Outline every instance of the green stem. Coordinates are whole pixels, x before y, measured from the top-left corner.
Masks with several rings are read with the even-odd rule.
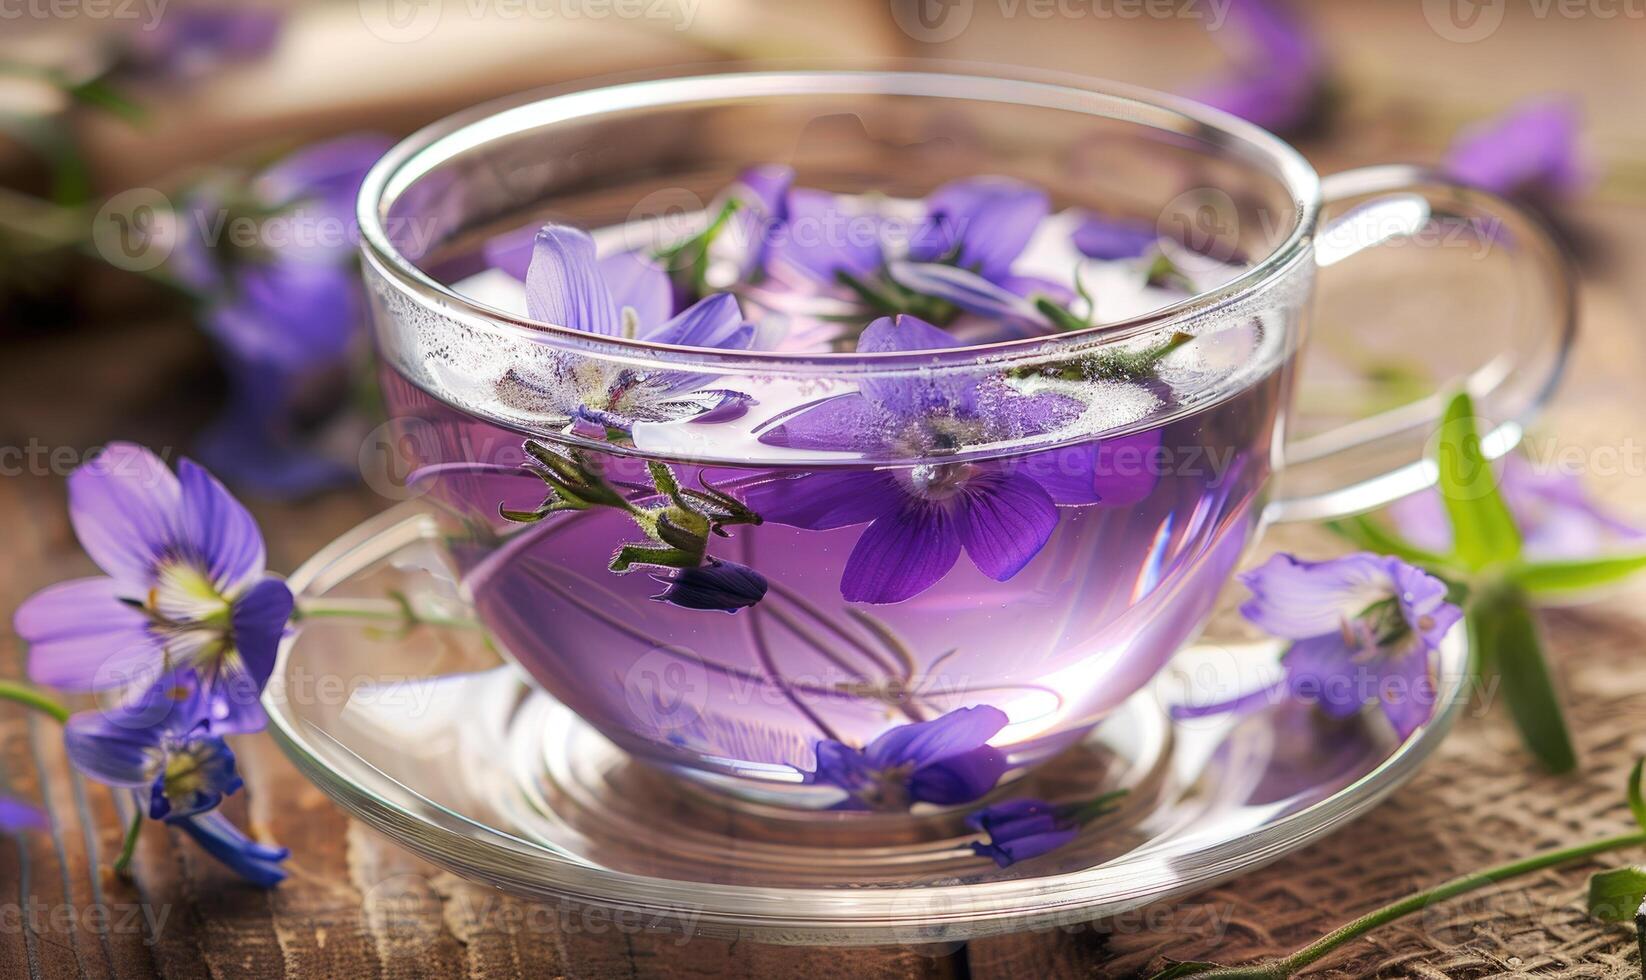
[[[293,621],[320,619],[351,619],[378,622],[392,622],[409,627],[421,625],[467,629],[482,629],[478,622],[466,618],[432,615],[416,610],[408,602],[392,600],[309,598],[300,601],[293,614]]]
[[[1616,850],[1646,845],[1646,832],[1635,832],[1554,850],[1458,877],[1432,888],[1414,893],[1360,917],[1283,958],[1254,966],[1217,968],[1192,975],[1198,978],[1247,978],[1251,980],[1276,980],[1290,976],[1346,943],[1389,923],[1435,904],[1489,885],[1554,866]]]
[[[123,877],[127,874],[144,821],[144,815],[140,805],[134,814],[125,836],[121,852],[116,859],[113,866],[115,872]]]
[[[14,702],[45,713],[60,723],[67,722],[71,712],[54,698],[25,684],[0,679],[0,699]]]

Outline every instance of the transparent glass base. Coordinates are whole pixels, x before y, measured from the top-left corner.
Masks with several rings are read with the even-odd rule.
[[[1168,670],[1076,745],[998,790],[987,801],[1027,797],[1076,802],[1115,788],[1129,790],[1120,810],[1087,825],[1076,841],[1003,870],[973,853],[963,811],[872,814],[795,808],[787,787],[765,790],[728,777],[687,776],[637,762],[503,663],[478,629],[425,624],[406,630],[338,614],[346,606],[393,610],[400,594],[416,609],[456,620],[467,615],[444,568],[437,521],[411,503],[350,532],[291,578],[302,603],[334,614],[310,617],[285,645],[265,699],[275,737],[304,773],[348,811],[410,849],[465,877],[546,902],[622,910],[657,928],[762,941],[814,944],[932,943],[1111,915],[1207,886],[1283,855],[1359,814],[1404,780],[1441,739],[1461,701],[1465,640],[1454,631],[1439,665],[1443,699],[1432,722],[1401,743],[1375,715],[1333,722],[1306,706],[1280,702],[1245,713],[1182,720],[1167,711],[1188,690],[1251,690],[1274,668],[1274,648],[1201,645],[1181,651]]]

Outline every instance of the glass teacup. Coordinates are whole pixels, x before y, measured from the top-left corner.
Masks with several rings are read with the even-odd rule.
[[[1300,155],[1273,136],[1211,109],[1115,86],[918,72],[780,72],[647,81],[557,95],[459,117],[412,136],[373,170],[361,197],[365,263],[397,453],[409,458],[409,486],[451,513],[454,567],[497,646],[548,692],[634,757],[783,805],[882,809],[964,802],[1068,747],[1144,686],[1199,629],[1265,520],[1334,517],[1372,508],[1433,482],[1434,463],[1422,459],[1434,398],[1292,440],[1289,407],[1316,271],[1377,243],[1451,222],[1512,255],[1527,292],[1511,347],[1466,379],[1493,419],[1488,448],[1503,452],[1555,381],[1572,330],[1571,284],[1557,248],[1514,206],[1409,168],[1372,168],[1321,181]],[[715,219],[717,195],[753,163],[792,166],[798,184],[843,195],[839,220],[785,226],[781,235],[849,236],[861,207],[908,209],[943,183],[985,174],[1044,188],[1058,214],[1100,214],[1154,229],[1170,276],[1116,300],[1094,295],[1085,322],[958,346],[838,352],[816,338],[875,317],[847,290],[790,291],[732,280],[729,286],[759,340],[746,351],[671,346],[533,320],[486,266],[486,242],[546,224],[587,229],[603,256],[691,237]],[[973,783],[911,789],[895,748],[913,739],[985,740],[994,754]],[[1055,276],[1059,260],[1024,253],[1015,272]]]

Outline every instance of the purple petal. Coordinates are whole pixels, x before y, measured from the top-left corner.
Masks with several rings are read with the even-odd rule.
[[[1158,238],[1157,229],[1138,221],[1110,218],[1094,214],[1087,214],[1072,235],[1073,243],[1080,252],[1090,258],[1109,261],[1139,257],[1154,246]]]
[[[952,710],[935,719],[894,727],[875,738],[864,750],[864,755],[873,768],[884,769],[910,764],[922,766],[982,747],[1009,723],[1009,717],[999,709],[988,704]]]
[[[1425,647],[1418,647],[1386,664],[1384,682],[1380,689],[1380,700],[1382,711],[1394,727],[1399,738],[1404,740],[1432,717],[1437,697],[1437,686],[1433,675],[1431,651]]]
[[[367,172],[394,144],[394,139],[377,134],[361,133],[316,143],[292,153],[262,172],[257,179],[257,190],[264,199],[275,206],[286,206],[302,200],[312,201],[324,207],[338,217],[352,221],[359,190]]]
[[[942,805],[956,805],[976,800],[991,791],[1009,768],[1005,753],[993,747],[985,746],[916,768],[910,779],[909,794],[912,800]]]
[[[45,588],[27,599],[15,614],[14,626],[19,636],[29,644],[28,675],[34,683],[67,690],[84,691],[123,686],[134,680],[159,656],[161,643],[148,631],[148,616],[121,600],[121,586],[114,579],[98,577],[65,582]]]
[[[961,544],[954,517],[943,506],[914,498],[906,498],[899,510],[877,518],[862,532],[848,559],[842,574],[841,591],[845,600],[873,603],[890,603],[902,601],[921,593],[942,578],[958,560]]]
[[[1462,617],[1462,609],[1446,601],[1448,587],[1439,579],[1405,562],[1394,562],[1392,571],[1398,601],[1405,621],[1421,639],[1425,649],[1435,649],[1447,633]]]
[[[926,199],[927,217],[910,242],[910,258],[916,262],[948,262],[994,280],[1004,277],[1050,209],[1046,193],[1026,183],[1001,177],[979,177],[954,181],[937,189]]]
[[[747,349],[753,339],[754,327],[745,322],[735,296],[729,293],[720,293],[705,298],[654,329],[640,331],[640,338],[653,343],[691,347],[738,350]]]
[[[940,373],[910,373],[900,376],[866,375],[858,382],[862,394],[897,419],[915,419],[934,412],[968,414],[976,410],[979,376],[963,371],[944,371]],[[964,345],[947,332],[921,319],[907,315],[875,319],[859,336],[858,351],[868,353],[907,352],[956,348]]]
[[[1058,393],[1046,393],[1027,395],[1010,394],[982,399],[979,408],[991,434],[1000,439],[1020,438],[1044,434],[1062,429],[1080,417],[1088,406],[1075,397]]]
[[[236,358],[264,366],[264,370],[296,371],[335,363],[351,351],[361,330],[363,308],[358,273],[346,266],[277,254],[265,261],[245,265],[237,270],[231,298],[208,309],[203,322],[208,332]]]
[[[1224,77],[1195,95],[1201,101],[1274,131],[1302,126],[1317,103],[1325,80],[1324,59],[1317,39],[1291,11],[1273,0],[1237,0],[1230,9],[1228,28],[1213,32],[1216,40],[1230,51],[1231,68]]]
[[[599,273],[611,293],[613,300],[620,311],[625,307],[634,309],[637,321],[642,327],[642,334],[646,327],[661,324],[670,317],[673,311],[673,287],[666,272],[654,261],[639,251],[624,251],[597,260]]]
[[[1048,830],[1042,833],[1019,836],[997,843],[972,843],[972,850],[979,856],[990,858],[1002,869],[1015,863],[1044,854],[1068,844],[1079,836],[1078,828]]]
[[[813,530],[825,530],[872,521],[897,509],[906,496],[889,473],[839,470],[782,476],[741,490],[739,494],[746,506],[767,522]]]
[[[993,471],[972,476],[965,484],[963,502],[958,512],[958,533],[970,558],[980,571],[998,581],[1008,580],[1024,567],[1045,545],[1058,522],[1057,506],[1039,483],[1027,475]]]
[[[545,225],[536,235],[532,257],[526,279],[527,307],[532,318],[563,327],[606,336],[618,336],[621,332],[621,319],[610,291],[601,278],[593,241],[585,232],[568,226]]]
[[[288,849],[260,844],[247,837],[230,823],[221,813],[214,811],[189,817],[176,823],[189,834],[203,850],[244,878],[262,887],[271,887],[284,879],[287,873],[279,864],[289,856]]]
[[[759,441],[766,444],[791,448],[857,452],[871,454],[886,449],[888,419],[874,404],[860,394],[850,393],[816,401],[789,415],[783,416],[759,435]]]
[[[0,833],[16,833],[27,830],[46,830],[49,826],[49,821],[44,811],[40,808],[16,799],[0,796]]]
[[[159,755],[162,729],[146,725],[140,718],[121,712],[88,711],[75,714],[66,724],[64,730],[65,751],[75,767],[94,779],[112,786],[142,786],[152,781],[161,762]]]
[[[1030,300],[1040,297],[1044,297],[1061,306],[1067,307],[1078,298],[1078,294],[1067,285],[1044,277],[1028,275],[1009,275],[1000,279],[998,285],[1013,293]]]
[[[1374,661],[1359,662],[1339,632],[1295,641],[1283,657],[1288,687],[1293,697],[1317,705],[1332,717],[1346,717],[1377,696],[1380,676],[1373,667]]]
[[[181,533],[181,491],[177,480],[165,463],[147,449],[128,443],[112,443],[97,457],[74,470],[68,481],[70,517],[82,547],[106,573],[130,585],[150,585],[155,563],[178,541]]]
[[[745,169],[727,195],[743,204],[732,225],[736,235],[723,235],[715,240],[716,252],[728,247],[742,279],[763,271],[777,231],[788,219],[788,194],[794,178],[793,168],[768,163]]]
[[[285,15],[284,11],[260,5],[215,5],[201,4],[174,11],[168,11],[153,24],[130,32],[126,36],[130,68],[143,75],[168,76],[175,80],[194,78],[230,63],[257,59],[271,51],[279,38]]]
[[[966,819],[967,825],[975,830],[988,833],[998,839],[1044,832],[1055,828],[1059,824],[1055,807],[1046,801],[1033,798],[1019,798],[985,807],[968,815]]]
[[[1393,597],[1395,589],[1391,566],[1396,560],[1361,552],[1341,558],[1318,562],[1303,561],[1286,554],[1276,554],[1263,565],[1239,577],[1254,595],[1240,609],[1242,615],[1260,628],[1276,636],[1300,640],[1339,632],[1345,622],[1354,620],[1371,604]]]
[[[513,231],[503,233],[486,240],[482,246],[482,254],[485,262],[489,267],[498,269],[523,282],[526,280],[536,243],[536,237],[541,225],[533,224]]]
[[[831,285],[837,282],[839,273],[844,272],[862,278],[877,274],[883,261],[881,238],[886,221],[879,216],[843,206],[841,197],[815,189],[795,188],[788,196],[789,218],[784,234],[772,250],[775,257],[815,279]]]
[[[214,731],[230,733],[260,730],[267,721],[258,699],[272,672],[278,647],[293,608],[293,597],[285,582],[267,577],[235,601],[231,615],[236,652],[222,667],[211,690],[210,712]]]
[[[1578,138],[1580,123],[1578,107],[1571,99],[1559,98],[1524,101],[1502,115],[1463,130],[1448,153],[1442,168],[1457,179],[1503,195],[1539,190],[1558,195],[1572,194],[1582,189],[1587,177],[1579,160]]]
[[[1159,453],[1162,437],[1161,429],[1152,429],[1141,433],[1043,452],[1025,458],[1022,463],[1024,471],[1035,477],[1057,503],[1067,505],[1103,504],[1107,506],[1126,506],[1145,500],[1157,485],[1161,469]]]
[[[209,473],[188,459],[180,461],[178,473],[183,503],[184,541],[207,571],[211,580],[221,592],[230,593],[247,580],[262,573],[265,561],[264,541],[256,522],[245,508]]]

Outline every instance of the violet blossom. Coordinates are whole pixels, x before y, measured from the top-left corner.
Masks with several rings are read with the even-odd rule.
[[[988,842],[971,844],[976,855],[990,858],[1003,868],[1020,861],[1052,851],[1073,841],[1079,834],[1079,825],[1058,807],[1039,799],[1016,799],[979,810],[966,819],[972,829],[988,834]]]
[[[746,350],[753,344],[754,328],[744,320],[735,296],[724,293],[710,296],[671,317],[671,285],[663,268],[635,252],[624,252],[597,261],[593,241],[586,233],[568,226],[546,225],[536,234],[526,284],[528,313],[536,320],[595,335],[687,347]],[[499,393],[511,402],[552,417],[557,424],[589,423],[627,431],[635,422],[664,422],[711,415],[717,421],[737,416],[750,400],[746,394],[727,390],[701,390],[702,376],[688,372],[646,371],[594,358],[551,356],[550,362],[542,367],[518,364],[505,373]]]
[[[166,8],[156,22],[125,34],[125,58],[131,70],[141,75],[179,79],[194,79],[233,63],[251,61],[267,55],[279,41],[285,13],[273,7],[250,4],[203,2]]]
[[[1073,243],[1082,254],[1093,259],[1112,261],[1140,257],[1156,245],[1159,238],[1156,228],[1146,223],[1128,219],[1122,219],[1087,213],[1071,235]]]
[[[354,199],[367,170],[390,145],[385,137],[358,135],[313,145],[290,155],[263,171],[246,188],[208,184],[197,189],[180,215],[184,223],[170,267],[180,280],[204,299],[203,326],[218,346],[230,386],[223,414],[201,435],[197,450],[210,466],[231,482],[278,495],[296,495],[353,478],[355,462],[325,451],[324,426],[340,417],[350,392],[351,367],[363,341],[364,299],[355,259]],[[257,241],[249,246],[229,236],[241,219],[251,219],[259,230]]]
[[[44,830],[50,825],[44,810],[31,804],[8,797],[0,797],[0,833],[14,834],[29,830]]]
[[[745,489],[744,502],[768,522],[818,530],[868,523],[847,560],[840,585],[848,601],[892,603],[916,596],[944,577],[965,550],[978,570],[999,581],[1009,580],[1040,552],[1057,524],[1058,497],[1069,483],[1078,497],[1069,503],[1091,503],[1092,490],[1084,473],[1061,474],[1060,467],[1040,468],[1008,460],[945,463],[941,457],[967,445],[1052,431],[1081,415],[1081,404],[1063,395],[1022,395],[997,378],[966,374],[935,377],[863,378],[857,392],[821,400],[781,419],[758,436],[763,443],[795,448],[843,451],[891,458],[930,457],[933,461],[907,469],[822,471],[780,477]],[[912,316],[878,318],[862,333],[858,350],[869,353],[945,349],[960,346],[947,332]]]
[[[1522,535],[1525,558],[1538,561],[1586,558],[1641,540],[1646,533],[1602,509],[1587,493],[1580,479],[1573,475],[1541,471],[1521,455],[1509,455],[1500,460],[1498,488]],[[1400,534],[1418,547],[1437,553],[1449,553],[1452,543],[1451,525],[1438,490],[1408,496],[1389,506],[1388,512]]]
[[[1572,100],[1560,98],[1540,98],[1522,102],[1501,115],[1467,127],[1459,134],[1448,151],[1441,169],[1458,180],[1501,195],[1541,202],[1572,196],[1585,187],[1590,177],[1580,158],[1578,140],[1580,121],[1578,108]]]
[[[181,820],[212,809],[242,786],[233,754],[224,739],[211,731],[209,713],[197,678],[185,675],[163,677],[131,703],[109,712],[94,710],[76,714],[65,724],[64,741],[69,760],[83,773],[108,785],[136,790],[151,819]]]
[[[1327,73],[1326,60],[1318,40],[1294,11],[1279,0],[1231,0],[1226,22],[1213,32],[1216,41],[1227,50],[1231,64],[1225,73],[1193,94],[1193,98],[1275,132],[1296,131],[1312,121],[1323,102]]]
[[[1375,700],[1403,740],[1431,716],[1434,698],[1433,655],[1444,637],[1462,616],[1460,608],[1447,601],[1446,583],[1398,559],[1364,552],[1312,563],[1282,553],[1240,578],[1253,594],[1240,610],[1244,617],[1267,632],[1293,641],[1283,658],[1286,688],[1294,697],[1314,702],[1333,717],[1346,717]]]
[[[272,670],[277,647],[293,608],[293,597],[283,581],[264,573],[264,541],[251,515],[206,471],[185,458],[175,476],[157,456],[138,446],[116,442],[69,477],[69,513],[80,543],[107,575],[60,583],[35,593],[16,611],[14,629],[29,645],[28,674],[36,683],[68,690],[143,689],[168,670],[192,669],[201,684],[206,716],[217,733],[258,730],[266,721],[258,697]]]
[[[816,746],[817,766],[813,781],[844,789],[849,796],[838,808],[904,811],[917,802],[951,806],[976,800],[994,787],[1009,767],[1004,753],[986,743],[1009,723],[1005,713],[989,705],[955,709],[936,719],[897,726],[876,737],[862,750],[828,738]]]

